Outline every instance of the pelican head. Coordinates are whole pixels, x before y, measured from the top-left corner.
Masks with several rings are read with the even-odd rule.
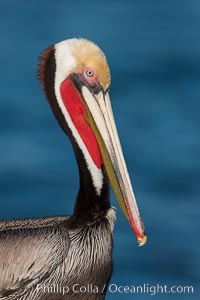
[[[144,245],[147,239],[132,187],[117,131],[112,111],[109,95],[109,89],[111,80],[109,68],[105,56],[98,46],[92,42],[81,38],[74,38],[65,40],[50,47],[43,52],[39,68],[39,77],[52,109],[60,124],[67,134],[75,139],[78,146],[81,150],[87,164],[97,195],[101,194],[102,184],[102,166],[103,164],[115,195],[123,212],[131,226],[136,236],[140,246]]]

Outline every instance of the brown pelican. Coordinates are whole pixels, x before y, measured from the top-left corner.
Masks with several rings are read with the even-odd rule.
[[[97,45],[87,40],[74,38],[60,42],[46,49],[41,56],[38,73],[40,81],[53,112],[60,125],[71,141],[77,160],[80,178],[80,187],[77,197],[73,215],[42,218],[0,221],[0,299],[15,300],[25,300],[35,299],[39,300],[74,299],[104,299],[107,285],[112,273],[112,254],[113,242],[112,237],[115,217],[115,213],[110,203],[109,197],[109,183],[111,183],[113,190],[122,210],[136,235],[139,245],[145,244],[146,237],[134,195],[123,155],[114,120],[108,93],[110,85],[110,72],[104,55]]]

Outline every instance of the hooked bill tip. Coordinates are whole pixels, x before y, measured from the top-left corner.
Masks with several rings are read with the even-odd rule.
[[[145,235],[141,238],[137,238],[138,246],[141,247],[145,245],[147,241],[147,235]]]

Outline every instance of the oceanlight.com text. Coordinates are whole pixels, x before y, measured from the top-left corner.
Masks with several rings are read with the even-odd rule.
[[[113,283],[108,286],[108,291],[111,293],[131,294],[148,294],[152,296],[154,296],[158,294],[193,294],[194,292],[194,287],[190,285],[184,286],[178,285],[180,286],[172,285],[172,286],[156,284],[155,285],[149,284],[137,285],[139,286],[131,285],[118,285]]]

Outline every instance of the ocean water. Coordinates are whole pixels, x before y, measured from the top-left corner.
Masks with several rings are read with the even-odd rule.
[[[112,78],[112,85],[110,94],[116,121],[133,185],[148,235],[148,244],[142,248],[137,247],[134,235],[112,196],[112,203],[117,209],[117,219],[114,236],[114,272],[106,299],[174,299],[200,299],[200,242],[199,238],[200,186],[200,53],[200,1],[168,1],[104,1],[66,1],[62,0],[24,1],[2,0],[0,4],[0,84],[1,88],[0,105],[0,198],[1,204],[0,219],[71,214],[78,187],[78,176],[76,163],[70,143],[59,127],[52,114],[39,85],[36,74],[39,53],[49,45],[69,37],[83,37],[93,40],[104,50],[110,66]],[[151,295],[157,285],[180,286],[193,286],[195,293],[162,293],[161,288],[155,296]],[[113,291],[115,286],[142,286],[146,285],[146,292],[136,293]],[[147,291],[152,286],[151,292]]]

